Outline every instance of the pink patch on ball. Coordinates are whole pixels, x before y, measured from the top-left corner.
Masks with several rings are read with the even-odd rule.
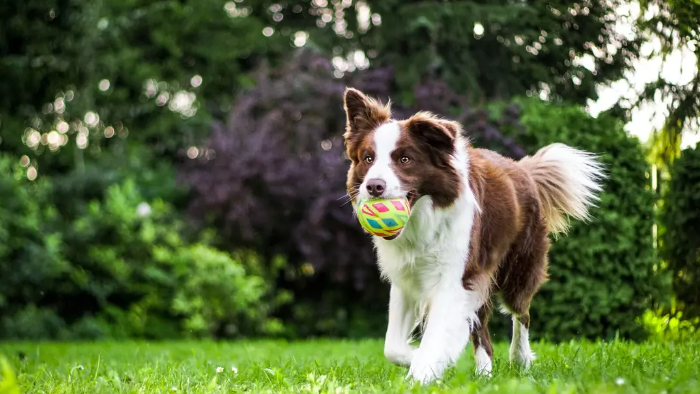
[[[387,212],[390,210],[382,203],[375,203],[377,204],[373,204],[373,207],[379,212]]]
[[[402,211],[406,210],[405,209],[404,205],[399,201],[391,201],[391,202],[396,209]]]

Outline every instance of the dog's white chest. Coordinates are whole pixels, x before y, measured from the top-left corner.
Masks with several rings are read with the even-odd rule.
[[[432,288],[438,283],[439,279],[442,275],[442,269],[439,262],[436,257],[427,255],[411,255],[407,253],[400,256],[395,255],[391,258],[386,258],[380,257],[380,268],[384,276],[388,278],[391,283],[401,288],[415,300],[418,301],[425,298]]]
[[[444,210],[434,210],[430,199],[421,199],[416,205],[411,218],[402,235],[394,241],[377,240],[376,245],[379,265],[382,275],[416,301],[421,302],[428,298],[430,294],[443,278],[450,276],[461,278],[468,251],[468,235],[471,228],[471,212],[461,212],[457,209]]]
[[[475,213],[478,207],[475,197],[468,185],[468,162],[465,144],[457,144],[452,165],[459,171],[463,184],[463,188],[459,198],[448,208],[435,208],[431,196],[422,196],[413,205],[410,217],[400,236],[391,242],[375,236],[375,245],[377,252],[379,266],[383,277],[399,287],[417,301],[421,302],[428,298],[433,289],[445,278],[453,278],[454,283],[460,283],[468,257],[469,241]]]

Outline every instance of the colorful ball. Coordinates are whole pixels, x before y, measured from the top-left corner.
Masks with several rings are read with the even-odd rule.
[[[396,199],[380,199],[360,200],[357,207],[358,220],[364,229],[371,234],[386,238],[399,235],[408,220],[410,213],[410,205],[407,199],[402,198]]]

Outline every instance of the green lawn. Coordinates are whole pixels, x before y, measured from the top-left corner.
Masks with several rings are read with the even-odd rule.
[[[427,387],[412,386],[403,380],[407,369],[390,365],[382,356],[382,341],[367,340],[363,341],[311,341],[292,343],[268,341],[234,342],[230,343],[196,342],[57,343],[22,343],[0,344],[0,351],[10,362],[23,393],[210,393],[307,392],[322,393],[369,392],[522,393],[700,393],[700,343],[646,344],[606,343],[532,344],[538,358],[531,371],[525,372],[510,366],[507,361],[508,347],[506,343],[497,345],[493,378],[477,378],[473,372],[473,360],[471,346],[456,368],[450,371],[443,381]]]

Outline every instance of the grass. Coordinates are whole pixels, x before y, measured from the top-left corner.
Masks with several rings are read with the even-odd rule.
[[[473,372],[474,365],[471,346],[455,368],[451,370],[442,381],[427,387],[413,386],[403,379],[408,370],[390,364],[382,358],[382,341],[332,341],[321,340],[291,343],[276,341],[256,341],[227,343],[201,342],[13,343],[0,345],[0,353],[8,359],[23,393],[271,393],[290,392],[313,393],[398,393],[402,392],[477,393],[700,393],[700,343],[655,343],[633,344],[621,342],[602,343],[532,344],[538,358],[528,373],[507,363],[508,344],[497,344],[493,378],[477,378]]]

